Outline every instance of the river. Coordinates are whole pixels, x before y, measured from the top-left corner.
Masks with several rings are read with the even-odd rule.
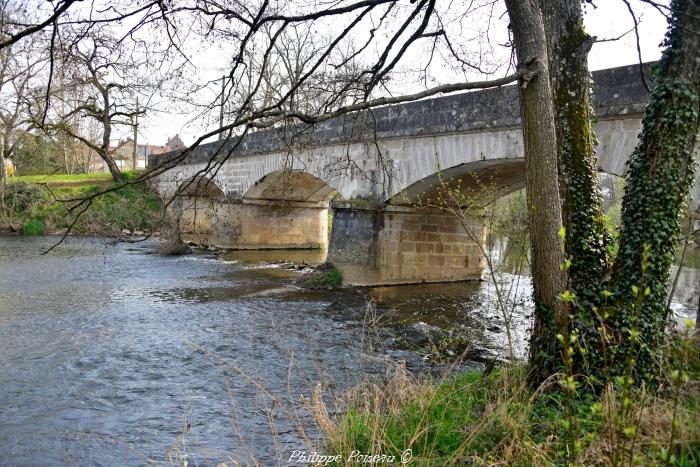
[[[72,238],[48,255],[40,254],[58,238],[0,236],[0,443],[3,465],[141,465],[188,461],[189,465],[215,465],[221,462],[264,465],[283,464],[292,450],[315,444],[318,434],[308,407],[310,398],[319,384],[332,412],[332,396],[369,377],[387,374],[402,360],[415,373],[443,371],[439,329],[456,328],[460,337],[469,366],[477,367],[494,356],[508,354],[503,320],[495,306],[493,283],[481,282],[305,292],[292,285],[299,272],[278,263],[284,252],[240,252],[218,259],[205,252],[178,257],[159,257],[152,242],[114,245],[99,239]],[[524,356],[529,325],[529,278],[505,272],[498,283],[512,294],[512,323],[515,355]],[[683,290],[674,306],[683,314],[694,316],[693,303],[697,303],[698,269],[686,269],[682,278]],[[313,254],[296,252],[293,261],[313,263],[323,259]]]

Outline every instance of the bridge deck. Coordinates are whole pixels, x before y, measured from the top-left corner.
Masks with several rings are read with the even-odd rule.
[[[298,124],[249,133],[233,152],[232,157],[284,151],[290,147],[301,147],[306,148],[394,138],[429,136],[515,127],[520,125],[519,100],[516,84],[502,87],[456,94],[402,104],[381,107],[368,111],[353,113],[313,125]],[[648,94],[641,80],[638,64],[592,72],[594,111],[599,118],[624,114],[641,114],[648,101]],[[187,159],[186,163],[208,162],[214,154],[228,154],[238,141],[234,138],[223,143],[215,142],[199,145]],[[178,155],[181,151],[149,156],[149,167],[156,167],[166,159]],[[645,73],[649,76],[650,64],[645,64]]]

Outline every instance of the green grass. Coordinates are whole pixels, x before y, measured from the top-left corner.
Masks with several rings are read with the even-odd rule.
[[[43,235],[45,232],[45,226],[42,220],[34,218],[30,218],[22,224],[21,229],[22,234],[30,236]]]
[[[112,175],[108,172],[101,172],[97,173],[67,174],[54,174],[36,175],[16,176],[8,179],[9,182],[22,182],[32,184],[42,184],[46,183],[51,184],[83,184],[92,182],[100,184],[112,180]],[[142,173],[142,171],[123,171],[124,179],[131,180]]]
[[[82,198],[100,192],[112,184],[108,174],[80,174],[73,175],[16,177],[8,187],[5,196],[5,209],[0,212],[0,228],[19,231],[25,234],[37,235],[43,233],[61,232],[72,224],[79,209],[69,210]],[[135,184],[95,197],[89,209],[81,214],[71,232],[78,234],[117,235],[123,231],[148,231],[157,230],[161,212],[159,198],[144,184]],[[50,190],[38,183],[56,183]],[[126,173],[126,178],[133,178],[134,174]],[[30,184],[26,180],[36,180]],[[39,222],[44,227],[39,229]]]
[[[111,173],[88,173],[86,174],[66,174],[44,175],[36,175],[18,176],[9,178],[8,181],[13,182],[22,182],[35,184],[46,183],[69,183],[94,182],[99,182],[111,180]]]
[[[575,456],[576,465],[662,465],[660,455],[667,448],[674,410],[678,421],[675,465],[694,466],[700,457],[700,427],[696,396],[691,389],[677,405],[666,395],[640,392],[632,396],[633,400],[627,415],[620,416],[623,396],[612,385],[599,395],[583,391],[573,397],[573,419],[568,418],[566,395],[556,390],[557,384],[534,391],[525,383],[525,367],[517,366],[498,370],[486,377],[473,371],[436,380],[416,380],[402,372],[380,384],[366,383],[353,389],[344,397],[335,417],[329,416],[320,397],[314,395],[314,413],[326,436],[323,451],[329,455],[346,455],[355,450],[367,453],[399,456],[409,447],[413,452],[413,465],[531,465],[535,466],[564,465],[572,460],[567,454],[567,423],[571,420],[578,450]],[[631,423],[638,429],[634,444],[624,433]]]
[[[447,380],[433,388],[429,399],[418,399],[410,400],[399,410],[382,421],[383,441],[386,446],[401,447],[411,445],[416,453],[430,453],[433,458],[443,458],[458,450],[463,441],[465,427],[474,422],[483,405],[483,394],[479,391],[468,390],[480,377],[480,373],[467,373]],[[364,452],[372,452],[374,448],[374,431],[375,415],[371,412],[351,408],[345,415],[342,426],[353,440],[356,448]]]

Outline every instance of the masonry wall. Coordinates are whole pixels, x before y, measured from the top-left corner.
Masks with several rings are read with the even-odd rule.
[[[210,198],[187,196],[181,196],[176,198],[169,208],[169,213],[172,220],[179,216],[179,224],[180,232],[185,241],[190,241],[201,244],[211,244],[212,227],[216,209],[219,203],[218,201]]]
[[[328,208],[314,204],[272,202],[268,201],[245,201],[232,201],[219,203],[215,210],[214,224],[212,226],[212,243],[219,247],[235,249],[311,249],[326,248],[328,243]]]
[[[468,235],[457,217],[435,210],[421,209],[410,207],[398,207],[382,205],[375,207],[344,203],[334,205],[333,225],[327,260],[340,269],[347,283],[358,285],[392,284],[473,280],[482,278],[485,262],[478,243],[485,240],[485,224],[482,218],[470,219],[468,225],[472,235]]]

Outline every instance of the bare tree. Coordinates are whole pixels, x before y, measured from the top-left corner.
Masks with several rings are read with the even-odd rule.
[[[54,121],[44,124],[43,128],[49,131],[62,133],[80,143],[100,157],[106,163],[113,178],[118,181],[123,178],[120,167],[115,160],[111,144],[115,129],[130,127],[135,116],[144,112],[144,107],[134,108],[134,96],[148,88],[147,81],[143,74],[147,65],[138,58],[138,53],[112,37],[106,27],[88,34],[76,34],[62,38],[65,47],[61,49],[61,79],[53,91],[54,99],[59,104],[53,109]],[[91,132],[81,131],[87,128],[85,121],[92,121]],[[99,136],[94,133],[99,126]]]
[[[3,135],[3,152],[6,158],[11,158],[17,146],[32,127],[29,116],[31,108],[38,98],[38,81],[47,61],[47,55],[37,52],[40,37],[34,34],[22,43],[0,49],[0,131]],[[20,22],[22,13],[21,9],[11,9],[11,5],[2,3],[0,13],[0,37],[7,37],[7,23]]]

